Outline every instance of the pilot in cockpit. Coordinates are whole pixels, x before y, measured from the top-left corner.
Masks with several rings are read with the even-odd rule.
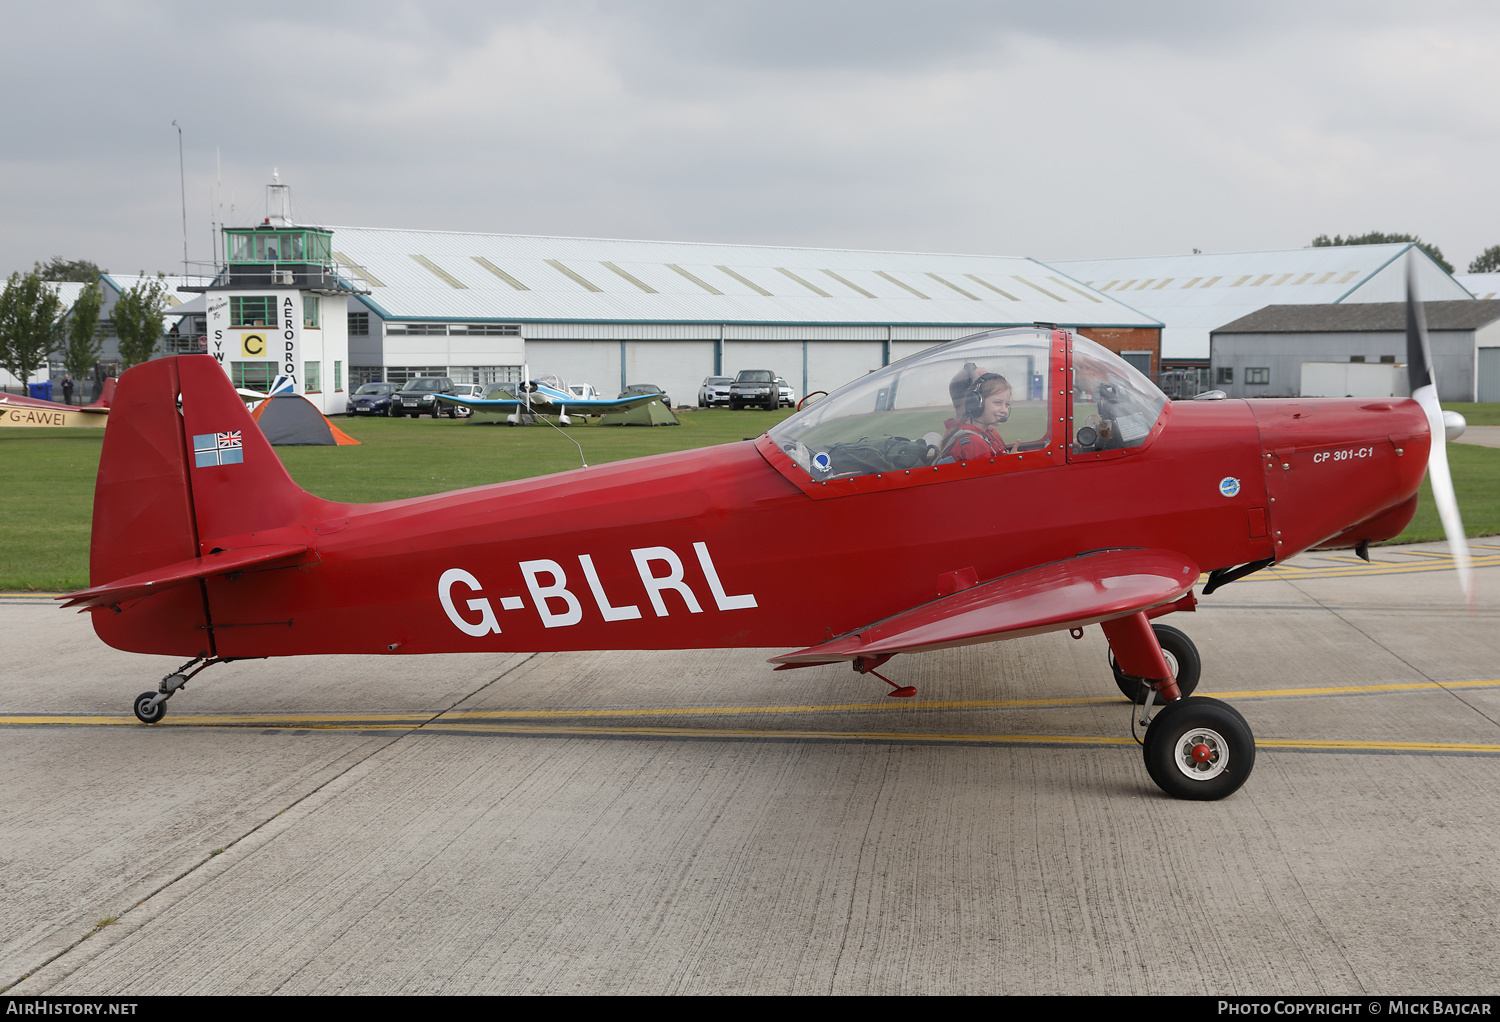
[[[995,427],[1008,419],[1013,388],[1004,377],[995,373],[982,372],[974,363],[966,363],[950,383],[949,389],[956,416],[945,423],[946,432],[939,450],[939,458],[952,457],[956,462],[1007,453],[1007,445]]]

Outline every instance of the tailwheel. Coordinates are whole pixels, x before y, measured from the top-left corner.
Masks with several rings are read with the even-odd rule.
[[[1255,758],[1255,743],[1250,727],[1241,715],[1226,703],[1207,697],[1181,698],[1166,705],[1152,720],[1146,732],[1143,747],[1145,766],[1153,781],[1165,792],[1173,797],[1192,800],[1214,800],[1226,797],[1239,789],[1252,772]]]
[[[1162,649],[1163,654],[1183,697],[1191,695],[1199,681],[1201,673],[1201,661],[1196,645],[1183,631],[1169,625],[1156,624],[1151,627]],[[1147,682],[1123,673],[1111,651],[1109,661],[1117,686],[1122,694],[1139,705],[1145,703],[1150,687]]]
[[[166,714],[166,700],[155,701],[159,693],[152,691],[146,691],[137,696],[133,705],[134,713],[141,722],[148,724],[158,723]]]

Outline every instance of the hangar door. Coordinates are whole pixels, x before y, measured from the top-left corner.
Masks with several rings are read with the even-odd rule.
[[[1476,400],[1480,402],[1500,402],[1500,348],[1479,348],[1477,352],[1478,356],[1477,389]]]

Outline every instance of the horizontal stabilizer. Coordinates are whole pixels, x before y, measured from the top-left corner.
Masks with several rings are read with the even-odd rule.
[[[81,611],[102,606],[116,605],[124,601],[138,599],[199,579],[241,571],[254,567],[266,568],[275,562],[289,560],[305,553],[308,549],[306,545],[277,544],[247,547],[221,551],[152,569],[105,584],[58,597],[65,607],[78,607]]]
[[[791,666],[850,661],[860,658],[926,651],[1024,636],[1112,620],[1173,601],[1190,591],[1199,576],[1199,567],[1178,553],[1150,549],[1116,549],[1093,552],[1022,571],[929,602],[813,647],[770,659],[772,663]]]

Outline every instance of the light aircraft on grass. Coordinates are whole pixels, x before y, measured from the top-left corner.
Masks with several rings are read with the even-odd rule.
[[[531,379],[528,366],[523,366],[523,381],[519,383],[493,384],[487,389],[485,398],[476,399],[440,393],[436,398],[445,403],[468,408],[477,413],[505,414],[508,425],[534,424],[538,415],[556,416],[559,425],[571,425],[570,412],[584,416],[626,411],[660,399],[660,395],[650,394],[613,399],[580,397],[559,377],[547,374]]]
[[[1423,472],[1428,469],[1466,590],[1469,577],[1419,306],[1409,302],[1413,399],[1225,400],[1172,402],[1114,353],[1066,330],[1044,327],[986,332],[919,353],[855,381],[754,439],[437,495],[360,506],[321,499],[296,487],[212,359],[191,355],[146,362],[124,374],[104,442],[94,506],[90,588],[63,598],[92,614],[96,634],[116,649],[190,658],[133,705],[142,722],[161,721],[168,698],[206,666],[238,659],[313,654],[779,647],[777,670],[841,662],[882,679],[897,697],[915,693],[876,673],[892,656],[1101,624],[1121,691],[1141,704],[1145,768],[1174,797],[1216,800],[1240,788],[1255,763],[1254,737],[1243,717],[1223,701],[1192,695],[1201,661],[1188,636],[1153,619],[1195,608],[1194,584],[1208,571],[1204,594],[1309,548],[1356,548],[1396,536],[1412,517]],[[948,425],[985,416],[999,377],[1011,399],[1001,449],[955,456]]]
[[[117,381],[113,376],[104,379],[99,398],[88,406],[76,406],[19,395],[0,393],[0,426],[28,428],[104,427]]]

